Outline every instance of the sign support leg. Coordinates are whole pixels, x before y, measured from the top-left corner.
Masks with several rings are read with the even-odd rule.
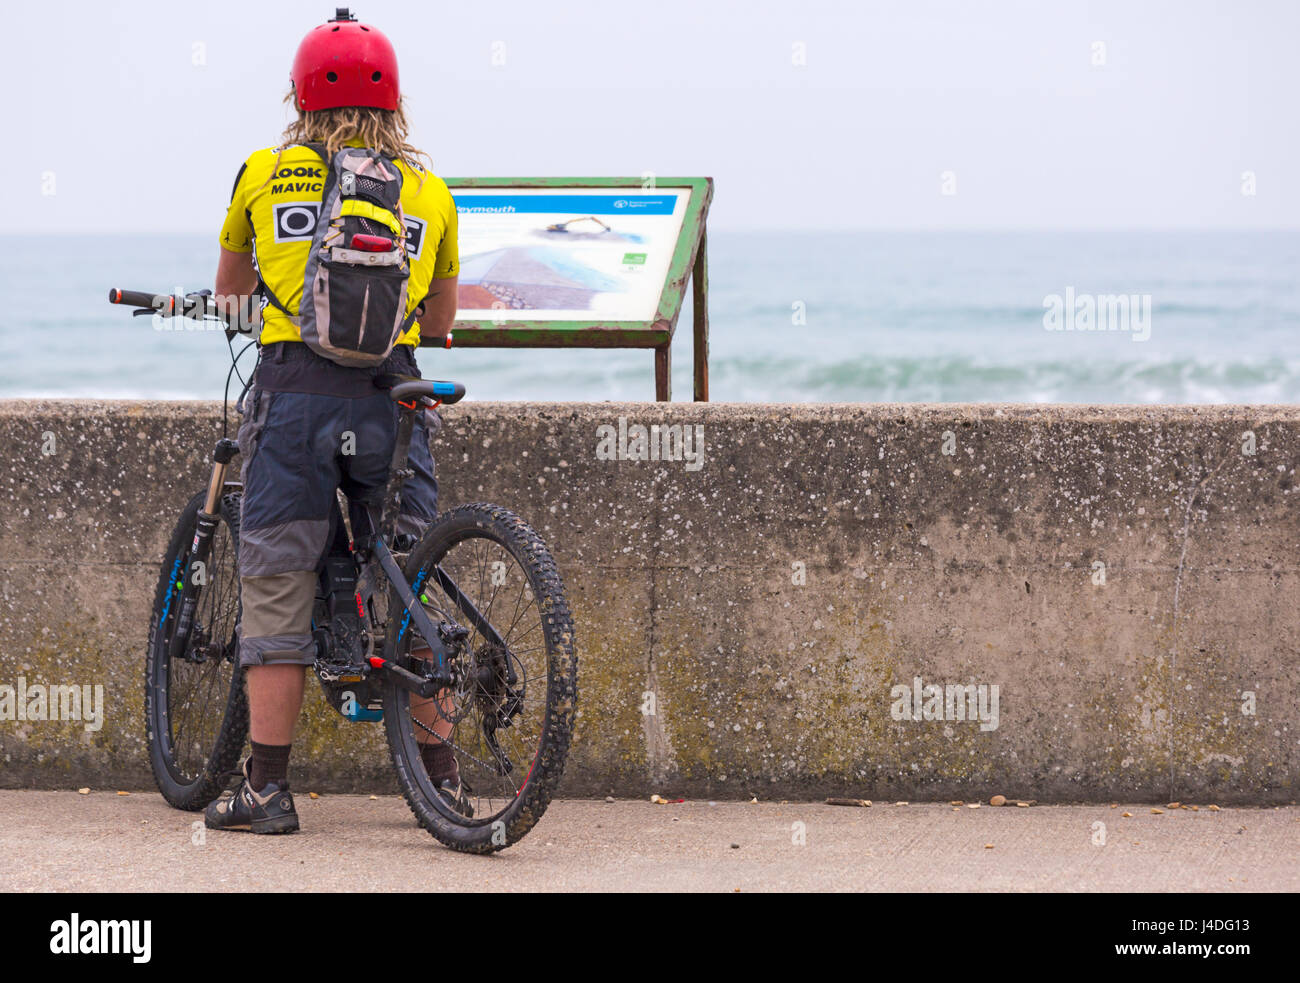
[[[709,353],[708,334],[708,309],[707,232],[702,228],[696,259],[692,273],[694,342],[694,400],[706,403],[709,399],[708,358]]]
[[[655,348],[655,375],[656,401],[671,401],[671,340]]]

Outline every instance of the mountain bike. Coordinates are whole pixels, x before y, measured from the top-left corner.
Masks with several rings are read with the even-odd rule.
[[[315,673],[331,706],[352,722],[382,722],[400,790],[420,825],[442,843],[461,852],[489,853],[517,842],[540,820],[561,777],[574,725],[577,667],[573,624],[561,577],[546,544],[524,520],[506,508],[484,502],[461,505],[441,514],[419,537],[393,535],[404,482],[413,474],[406,460],[417,413],[461,400],[466,390],[458,383],[387,374],[375,380],[400,407],[396,446],[377,524],[366,509],[335,509],[333,540],[320,570],[311,631],[316,644]],[[232,781],[248,737],[248,704],[237,648],[241,613],[238,567],[242,485],[228,473],[239,446],[224,435],[215,445],[207,487],[183,507],[162,563],[150,626],[145,664],[145,714],[150,763],[161,794],[176,809],[201,810]],[[141,314],[224,323],[209,292],[171,295],[113,289],[109,302],[133,306]],[[462,795],[455,803],[437,792],[422,762],[420,743],[449,743],[460,768]],[[445,741],[430,724],[451,724]],[[232,374],[239,363],[232,346]]]

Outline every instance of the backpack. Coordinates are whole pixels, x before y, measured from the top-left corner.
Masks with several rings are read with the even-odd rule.
[[[388,357],[398,339],[414,322],[416,311],[406,314],[410,268],[406,248],[407,231],[400,203],[403,176],[394,163],[376,151],[365,148],[344,147],[330,160],[322,144],[305,144],[322,158],[327,166],[322,199],[306,265],[303,292],[296,318],[263,284],[269,302],[291,317],[308,347],[321,356],[348,367],[376,367]]]

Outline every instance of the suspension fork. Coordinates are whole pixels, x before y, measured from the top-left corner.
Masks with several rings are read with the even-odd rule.
[[[196,529],[190,548],[186,571],[183,577],[175,630],[172,634],[168,649],[169,659],[179,658],[186,648],[192,628],[201,586],[194,581],[193,570],[195,563],[206,564],[210,551],[213,535],[218,522],[219,503],[229,464],[239,451],[236,441],[224,438],[217,443],[213,453],[213,464],[205,501],[196,518]]]

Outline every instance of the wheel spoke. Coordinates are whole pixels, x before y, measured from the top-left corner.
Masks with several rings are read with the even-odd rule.
[[[396,687],[390,693],[394,714],[389,723],[407,736],[394,749],[426,780],[417,740],[446,740],[457,762],[463,795],[471,809],[462,801],[447,816],[447,804],[431,802],[421,780],[406,788],[427,810],[470,830],[491,826],[499,817],[516,824],[523,799],[543,809],[550,793],[537,800],[530,788],[545,777],[535,766],[546,736],[551,671],[572,674],[571,637],[561,586],[540,541],[516,519],[508,523],[494,507],[467,506],[444,515],[411,555],[421,570],[440,569],[451,581],[430,597],[425,609],[470,630],[449,661],[453,671],[451,688],[438,697],[422,699]],[[562,728],[561,745],[566,751],[570,716],[560,713],[549,726]],[[443,841],[460,848],[491,849],[505,844],[483,844],[470,847],[451,838]],[[409,655],[411,639],[404,639],[399,655]],[[508,710],[512,714],[504,726],[498,718]],[[541,812],[528,814],[525,830]],[[552,757],[561,768],[564,750]],[[462,527],[454,525],[458,513],[464,515]],[[548,789],[557,776],[552,774],[543,787]],[[488,641],[486,630],[502,644]],[[414,748],[416,755],[395,749]]]

